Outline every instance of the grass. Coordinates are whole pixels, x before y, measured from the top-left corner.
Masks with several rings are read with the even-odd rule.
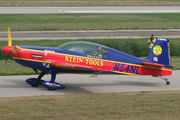
[[[172,56],[171,59],[172,64],[176,69],[180,70],[180,56]]]
[[[180,119],[179,110],[180,112],[180,91],[169,91],[149,92],[145,92],[140,92],[118,93],[112,93],[90,94],[62,95],[54,96],[49,96],[27,97],[5,98],[0,98],[0,119],[7,120],[11,119],[16,120],[23,120],[25,119],[30,120],[34,119],[38,120],[42,119],[47,120],[60,120],[58,119],[65,120],[87,120],[85,119],[92,120],[113,120],[117,119],[130,120],[152,120],[156,119],[161,120],[176,120]]]
[[[145,14],[141,13],[133,14],[66,14],[66,12],[63,16],[63,14],[15,14],[17,15],[11,14],[0,14],[0,29],[1,31],[5,31],[7,30],[7,26],[11,26],[11,30],[15,31],[36,30],[40,31],[41,30],[106,30],[133,29],[179,29],[180,27],[180,13],[153,13]]]
[[[13,60],[9,59],[7,62],[6,66],[4,68],[5,62],[5,60],[0,60],[0,75],[26,75],[35,74],[35,71],[34,73],[33,69],[25,67],[17,63]]]

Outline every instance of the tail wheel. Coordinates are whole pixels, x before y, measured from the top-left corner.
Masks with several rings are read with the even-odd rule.
[[[170,85],[170,81],[167,81],[166,84],[169,85]]]

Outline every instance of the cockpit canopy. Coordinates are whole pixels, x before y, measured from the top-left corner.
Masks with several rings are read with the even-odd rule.
[[[64,44],[60,46],[59,47],[66,50],[75,52],[82,53],[89,55],[96,56],[104,58],[107,56],[109,49],[109,47],[95,43],[88,42],[82,41],[75,41],[73,42],[69,42]]]

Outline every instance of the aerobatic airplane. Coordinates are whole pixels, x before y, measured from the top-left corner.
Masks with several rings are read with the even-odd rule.
[[[37,78],[30,78],[25,81],[33,87],[37,87],[41,84],[49,90],[61,89],[65,88],[65,86],[56,82],[55,83],[56,73],[89,73],[97,75],[102,74],[114,74],[137,75],[147,75],[159,77],[166,81],[167,86],[171,83],[163,76],[171,76],[173,67],[171,66],[170,55],[170,44],[168,39],[157,38],[154,46],[145,60],[140,59],[138,58],[122,52],[100,44],[90,42],[80,41],[69,42],[62,45],[56,48],[49,47],[27,46],[11,46],[11,41],[10,28],[8,28],[8,46],[2,48],[2,51],[7,54],[7,59],[10,54],[16,62],[26,67],[32,68],[35,71],[39,70],[42,71]],[[41,80],[41,79],[46,73],[51,73],[51,80],[47,81]]]

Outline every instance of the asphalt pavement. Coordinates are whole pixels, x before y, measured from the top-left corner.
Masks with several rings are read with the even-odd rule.
[[[70,40],[79,39],[102,39],[121,38],[149,38],[152,33],[153,35],[154,33],[155,37],[166,38],[180,38],[180,30],[178,29],[170,29],[160,30],[155,29],[157,30],[86,30],[88,31],[84,30],[64,31],[11,31],[12,40],[51,40],[49,39],[56,40],[67,40],[72,39]],[[1,31],[0,34],[0,41],[7,41],[7,31]]]
[[[0,7],[0,14],[39,14],[60,13],[65,13],[63,14],[70,13],[180,13],[180,6],[108,6],[90,7],[83,7],[79,6],[81,7]]]

